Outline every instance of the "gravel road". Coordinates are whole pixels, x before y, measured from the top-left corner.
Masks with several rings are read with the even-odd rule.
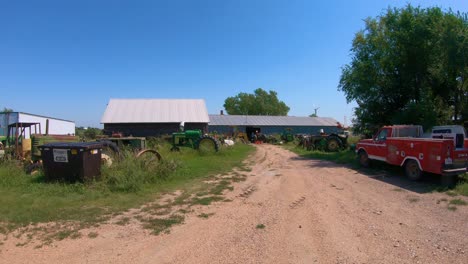
[[[303,159],[293,153],[273,145],[258,145],[255,154],[250,157],[248,163],[253,164],[246,181],[234,184],[234,190],[224,194],[233,202],[218,202],[208,206],[195,207],[195,212],[187,214],[184,224],[172,227],[170,234],[155,236],[140,227],[138,222],[123,226],[108,224],[87,231],[97,232],[99,236],[93,239],[85,236],[79,239],[66,239],[38,249],[32,244],[21,247],[15,245],[15,239],[8,239],[0,247],[0,263],[7,263],[468,263],[468,206],[457,206],[457,211],[448,210],[448,201],[454,198],[445,194],[424,191],[427,183],[412,183],[400,176],[384,173],[371,176],[331,162]],[[213,214],[206,219],[197,217],[200,213]]]

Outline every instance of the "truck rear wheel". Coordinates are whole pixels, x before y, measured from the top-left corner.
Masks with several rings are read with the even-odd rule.
[[[422,172],[419,167],[418,163],[414,160],[408,160],[405,164],[405,174],[409,179],[413,181],[417,181],[421,179],[422,177]]]
[[[366,168],[370,166],[370,160],[367,153],[365,151],[361,150],[360,152],[359,150],[358,156],[359,162],[361,166]]]

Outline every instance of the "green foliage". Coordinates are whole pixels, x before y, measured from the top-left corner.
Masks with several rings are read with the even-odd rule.
[[[229,115],[276,115],[283,116],[287,115],[290,109],[284,102],[279,100],[275,91],[271,91],[267,92],[261,88],[259,88],[254,91],[254,94],[240,93],[233,97],[229,97],[225,100],[224,107]]]
[[[466,110],[468,106],[467,96],[468,60],[468,21],[466,14],[444,12],[438,7],[423,9],[408,5],[403,9],[389,8],[386,13],[376,18],[366,18],[365,29],[356,34],[352,46],[352,62],[343,67],[339,87],[345,94],[348,102],[355,100],[359,106],[355,109],[354,127],[357,132],[366,133],[386,124],[421,124],[426,128],[439,124],[449,124],[454,116],[466,121],[468,117]]]
[[[75,131],[75,135],[85,140],[92,140],[96,139],[96,137],[103,134],[103,133],[102,129],[89,127],[88,128],[80,127],[76,127]]]

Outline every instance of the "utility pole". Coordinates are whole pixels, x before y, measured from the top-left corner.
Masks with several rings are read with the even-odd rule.
[[[317,116],[317,110],[321,107],[316,107],[318,108],[314,108],[314,114],[317,118],[318,114]]]

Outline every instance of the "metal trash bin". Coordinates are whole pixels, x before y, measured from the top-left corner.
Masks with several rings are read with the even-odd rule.
[[[39,146],[43,163],[44,172],[46,180],[51,181],[62,181],[71,182],[82,181],[97,178],[101,175],[101,158],[102,144],[98,142],[58,142],[56,143],[50,143]]]

